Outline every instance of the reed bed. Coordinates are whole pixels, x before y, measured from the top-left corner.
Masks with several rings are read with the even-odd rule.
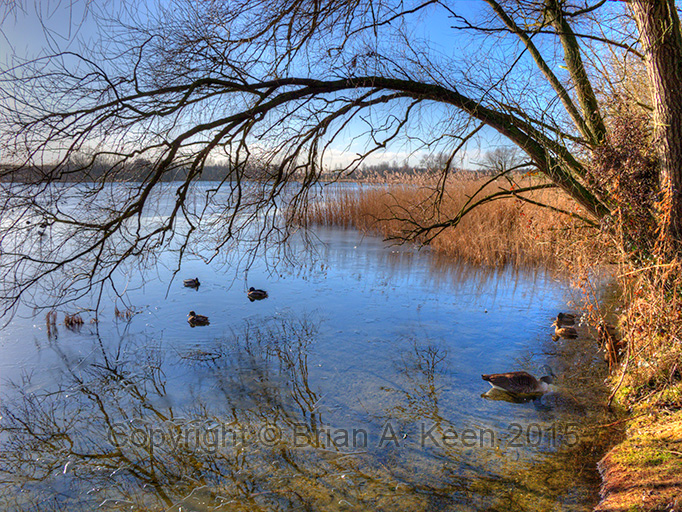
[[[399,242],[412,239],[419,244],[427,243],[435,250],[473,264],[499,267],[507,265],[529,266],[544,265],[550,267],[565,259],[566,254],[580,246],[589,250],[590,243],[583,243],[586,237],[599,235],[583,222],[566,214],[512,197],[500,199],[478,206],[455,227],[447,227],[431,240],[431,235],[424,234],[413,237],[415,228],[445,221],[454,217],[472,196],[476,200],[511,186],[508,180],[495,181],[476,193],[486,180],[458,177],[448,182],[440,199],[432,181],[380,185],[358,185],[354,188],[338,189],[326,194],[324,199],[308,207],[305,222],[330,226],[353,227],[365,232],[372,232]],[[572,200],[555,189],[543,189],[523,196],[534,201],[580,215],[582,213]],[[517,187],[540,183],[536,177],[517,180]]]

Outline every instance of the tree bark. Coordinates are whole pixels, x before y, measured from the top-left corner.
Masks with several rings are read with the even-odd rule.
[[[652,100],[654,105],[655,145],[658,150],[660,162],[660,185],[661,189],[659,231],[658,243],[662,253],[670,256],[679,255],[682,250],[682,34],[674,0],[630,0],[630,5],[639,29],[640,39],[646,58],[647,71],[650,79]]]

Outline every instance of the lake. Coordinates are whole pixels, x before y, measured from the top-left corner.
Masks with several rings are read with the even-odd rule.
[[[154,274],[144,281],[129,280],[127,303],[108,301],[94,324],[94,313],[83,312],[84,326],[69,330],[60,311],[57,325],[48,329],[44,317],[22,309],[0,333],[2,422],[0,507],[4,510],[328,510],[589,511],[596,504],[599,479],[595,465],[609,441],[600,424],[612,421],[603,414],[605,368],[592,339],[551,341],[552,319],[580,294],[547,273],[537,271],[491,270],[459,265],[424,250],[389,246],[377,238],[339,229],[318,228],[317,255],[288,263],[269,251],[258,256],[247,272],[233,262],[206,264],[200,259],[187,259],[173,281],[173,258],[161,259]],[[543,365],[549,365],[559,379],[552,392],[540,400],[517,403],[482,395],[491,388],[480,375],[522,369],[540,377]],[[191,328],[186,319],[190,309],[209,317],[210,325]],[[251,303],[245,293],[249,286],[268,290],[269,298]],[[202,284],[197,290],[184,287],[182,279],[198,277]],[[130,305],[131,318],[116,317]]]

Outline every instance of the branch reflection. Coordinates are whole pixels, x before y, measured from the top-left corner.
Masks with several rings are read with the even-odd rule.
[[[522,456],[508,447],[448,445],[442,441],[452,427],[445,404],[453,393],[446,385],[449,352],[436,344],[414,340],[411,350],[389,354],[397,370],[394,384],[375,387],[370,410],[359,425],[350,424],[345,415],[360,399],[342,391],[340,407],[332,408],[325,401],[326,386],[339,387],[349,383],[323,380],[312,363],[323,322],[313,315],[305,317],[285,316],[249,321],[231,335],[176,350],[160,341],[122,331],[119,339],[105,341],[94,335],[88,355],[73,355],[53,337],[48,346],[60,359],[60,372],[51,386],[36,386],[30,373],[3,391],[0,478],[0,506],[4,509],[31,510],[253,510],[419,510],[457,506],[458,510],[530,510],[555,510],[557,496],[572,491],[571,471],[585,462],[578,447],[555,451],[554,457]],[[557,473],[557,465],[564,464],[563,478],[554,479],[550,490],[537,479],[549,472]],[[419,430],[433,427],[434,445]]]

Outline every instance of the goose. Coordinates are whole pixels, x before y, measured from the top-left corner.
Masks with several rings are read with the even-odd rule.
[[[199,277],[191,279],[185,279],[184,278],[183,283],[185,287],[198,288],[201,284],[198,278]]]
[[[575,321],[575,315],[567,313],[564,313],[560,312],[556,318],[556,322],[560,325],[558,326],[565,325],[574,325]]]
[[[252,302],[256,300],[262,300],[268,297],[268,295],[266,291],[250,287],[247,293],[247,296],[251,302]]]
[[[552,324],[555,328],[555,333],[553,336],[554,342],[560,338],[570,339],[574,339],[578,337],[578,334],[575,328],[571,327],[562,327],[558,320],[555,320]]]
[[[208,325],[210,324],[209,320],[207,316],[196,314],[193,310],[188,313],[188,322],[191,327]]]
[[[542,377],[538,380],[532,375],[524,371],[518,371],[496,374],[482,375],[482,379],[490,383],[493,389],[501,390],[513,395],[525,395],[542,394],[546,392],[554,380],[554,375],[550,368],[546,366],[542,368],[548,370],[548,375]]]

